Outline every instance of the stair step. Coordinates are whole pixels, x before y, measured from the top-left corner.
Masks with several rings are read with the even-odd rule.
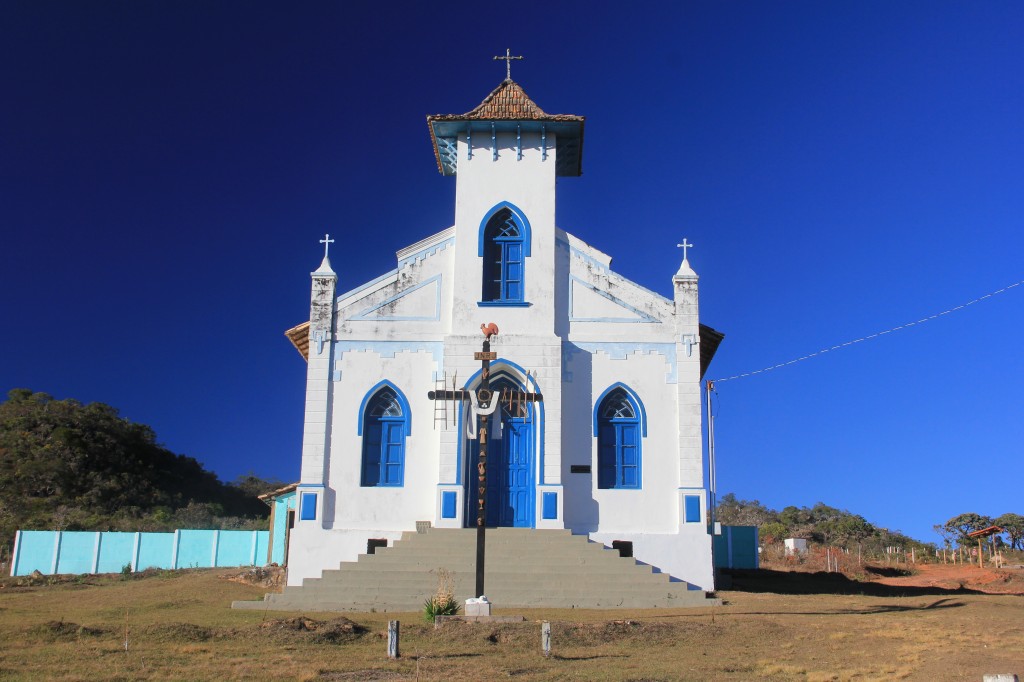
[[[624,557],[583,535],[572,535],[570,531],[499,528],[487,530],[487,567],[485,578],[487,595],[501,607],[645,608],[711,605],[703,591],[688,590],[687,583],[671,581],[668,575]],[[455,595],[470,595],[475,585],[476,531],[472,529],[430,529],[425,533],[407,532],[390,547],[378,548],[373,555],[360,555],[357,562],[344,562],[336,569],[323,571],[320,578],[305,579],[301,586],[287,586],[282,593],[266,595],[264,601],[234,603],[236,608],[319,611],[351,610],[366,611],[422,611],[424,601],[437,589],[437,568],[446,568],[453,576]]]

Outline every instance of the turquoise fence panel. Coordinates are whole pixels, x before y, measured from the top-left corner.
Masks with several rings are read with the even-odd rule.
[[[140,533],[138,557],[135,563],[135,570],[140,571],[150,568],[161,568],[170,569],[172,564],[174,533]]]
[[[257,539],[255,532],[233,531],[221,531],[217,539],[218,543],[216,550],[216,567],[233,567],[254,565],[257,561],[261,565],[265,562],[253,557]]]
[[[733,563],[735,568],[759,568],[758,544],[758,529],[754,526],[739,526],[732,528],[732,541]]]
[[[124,566],[132,564],[136,534],[127,532],[103,532],[101,536],[96,573],[113,573],[120,572]]]
[[[36,571],[45,574],[50,574],[53,568],[54,554],[54,545],[56,533],[52,531],[18,531],[16,538],[16,543],[14,555],[11,562],[11,576],[18,576],[28,575]]]
[[[37,571],[44,574],[118,573],[127,565],[133,565],[136,572],[151,568],[206,568],[215,566],[228,567],[265,564],[269,543],[269,531],[237,531],[181,530],[171,533],[18,531],[11,566],[11,576],[25,576]]]
[[[93,572],[96,544],[98,537],[97,532],[61,532],[59,555],[55,574],[85,574]]]
[[[759,569],[758,540],[758,529],[754,526],[722,526],[720,535],[714,536],[714,564],[716,568]]]
[[[267,562],[268,550],[269,552],[270,535],[269,531],[257,531],[257,541],[255,565],[260,566],[265,565]]]
[[[178,530],[178,544],[174,568],[188,568],[209,567],[213,565],[213,545],[215,530]]]

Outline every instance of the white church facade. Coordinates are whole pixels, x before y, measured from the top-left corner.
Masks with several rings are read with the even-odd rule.
[[[435,528],[475,528],[477,442],[473,437],[470,401],[437,402],[427,396],[440,388],[476,390],[481,380],[481,324],[494,323],[500,331],[491,339],[490,388],[542,394],[542,402],[505,402],[490,415],[486,497],[487,525],[568,530],[609,546],[615,541],[632,543],[633,557],[699,589],[714,589],[702,445],[700,380],[723,336],[698,321],[698,279],[685,257],[671,281],[671,299],[648,290],[613,272],[609,256],[555,225],[556,177],[581,175],[584,117],[546,114],[509,78],[467,114],[427,117],[439,170],[456,181],[455,224],[399,251],[395,270],[343,293],[326,254],[313,279],[310,320],[286,332],[307,361],[307,383],[298,509],[288,548],[288,585],[297,585],[364,553],[372,543],[393,542],[425,521]]]

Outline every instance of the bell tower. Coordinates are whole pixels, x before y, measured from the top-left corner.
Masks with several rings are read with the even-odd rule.
[[[556,177],[580,176],[584,116],[547,114],[528,97],[520,85],[510,78],[510,60],[519,58],[510,55],[495,58],[507,61],[507,78],[474,109],[462,115],[433,115],[427,117],[439,172],[456,177],[455,261],[461,265],[455,274],[451,334],[458,335],[477,329],[484,318],[521,334],[552,335],[555,331],[555,203]]]

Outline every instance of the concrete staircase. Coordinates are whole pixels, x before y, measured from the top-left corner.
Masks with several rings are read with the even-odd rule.
[[[704,591],[688,589],[686,582],[671,582],[667,574],[655,573],[650,566],[640,564],[568,530],[548,530],[497,528],[487,530],[485,586],[487,596],[498,608],[638,608],[706,606],[718,604],[719,600],[709,599]],[[304,580],[302,586],[286,587],[282,593],[265,595],[264,601],[234,603],[232,608],[304,611],[418,611],[437,588],[436,569],[443,568],[454,574],[456,597],[460,602],[474,595],[476,529],[428,529],[425,533],[408,532],[391,547],[377,549],[374,555],[360,555],[357,562],[343,562],[340,569],[324,571],[321,578]]]

